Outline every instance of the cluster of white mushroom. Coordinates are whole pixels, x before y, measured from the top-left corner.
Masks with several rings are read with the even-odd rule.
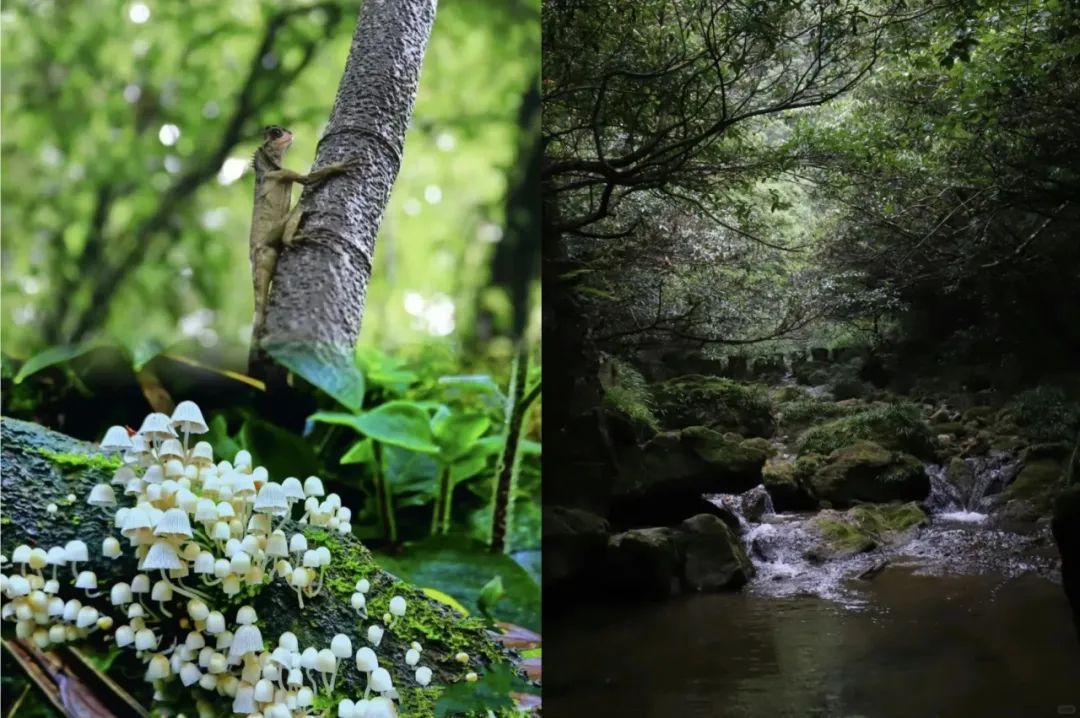
[[[245,605],[238,610],[231,630],[206,589],[212,585],[229,597],[280,578],[296,592],[299,605],[319,593],[331,555],[327,547],[310,547],[303,533],[287,536],[282,528],[296,504],[303,502],[302,522],[350,534],[351,513],[336,494],[326,495],[319,477],[272,482],[265,467],[253,466],[251,454],[241,450],[233,461],[215,463],[211,446],[202,440],[189,447],[190,435],[209,431],[201,412],[192,401],[180,402],[172,416],[151,413],[133,436],[123,427],[110,427],[100,447],[123,459],[110,484],[95,485],[87,503],[112,512],[113,525],[137,557],[139,574],[109,587],[108,602],[122,623],[114,632],[116,646],[134,649],[147,666],[145,680],[153,682],[176,678],[186,687],[195,685],[231,699],[233,712],[255,718],[298,718],[311,715],[316,694],[331,695],[343,660],[351,659],[368,680],[362,700],[340,702],[338,716],[350,718],[383,718],[396,715],[395,700],[400,700],[388,670],[380,666],[376,652],[385,629],[376,622],[366,630],[368,644],[353,653],[351,639],[339,633],[328,648],[300,648],[294,633],[282,634],[275,649],[266,651],[254,609]],[[60,599],[58,570],[70,567],[75,587],[96,599],[98,584],[94,572],[78,570],[78,563],[89,559],[87,547],[81,540],[47,550],[20,545],[11,557],[18,570],[0,575],[0,593],[8,599],[0,609],[3,618],[16,620],[16,634],[43,648],[113,628],[114,618],[76,600]],[[419,665],[421,646],[414,642],[404,656],[419,686],[429,685],[432,669]],[[404,597],[392,597],[382,623],[392,627],[407,611]],[[365,619],[369,581],[359,579],[351,604]],[[121,541],[111,535],[102,541],[102,555],[113,560],[123,555]],[[134,505],[117,509],[117,486]],[[163,647],[164,635],[187,635]]]
[[[113,618],[101,615],[94,606],[85,606],[77,599],[64,600],[58,596],[60,583],[57,571],[70,563],[75,586],[86,591],[89,597],[96,597],[97,584],[95,575],[88,571],[78,572],[77,562],[88,560],[88,548],[82,541],[70,541],[63,547],[54,547],[47,550],[20,545],[14,549],[10,562],[15,573],[0,573],[0,592],[6,600],[0,608],[0,619],[16,621],[16,636],[31,641],[40,648],[82,639],[98,629],[107,630],[113,626]],[[8,557],[0,555],[0,564],[8,571]]]

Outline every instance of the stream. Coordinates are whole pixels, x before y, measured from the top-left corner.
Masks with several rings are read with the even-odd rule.
[[[947,484],[941,466],[927,465],[933,490],[924,505],[931,521],[872,551],[823,562],[809,560],[804,553],[815,540],[810,513],[772,513],[770,505],[756,523],[745,518],[740,497],[720,495],[707,497],[737,514],[757,576],[739,592],[688,596],[660,604],[581,605],[559,621],[548,621],[547,660],[558,667],[545,681],[545,707],[554,715],[780,717],[907,718],[913,716],[1020,718],[1080,714],[1080,647],[1057,571],[1057,554],[1045,523],[1019,532],[994,516],[1001,490],[1015,474],[1016,462],[1007,455],[968,459],[975,478],[970,488]]]

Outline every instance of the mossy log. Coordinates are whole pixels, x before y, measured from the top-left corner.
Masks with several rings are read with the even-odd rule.
[[[401,595],[408,601],[408,613],[386,632],[377,651],[381,664],[390,670],[401,697],[402,715],[429,715],[443,686],[461,680],[468,671],[482,672],[489,664],[511,660],[514,656],[493,639],[480,620],[466,617],[379,568],[371,552],[352,537],[291,521],[285,528],[287,534],[302,530],[312,547],[326,546],[332,553],[331,566],[324,572],[322,592],[299,607],[296,593],[280,579],[228,599],[221,593],[205,588],[231,624],[240,605],[254,606],[267,647],[275,647],[278,635],[290,630],[297,635],[301,647],[328,648],[334,634],[343,633],[351,638],[354,650],[367,644],[366,632],[371,623],[381,623],[392,595]],[[86,498],[95,483],[108,483],[118,463],[101,455],[97,447],[29,422],[5,418],[0,421],[0,526],[0,552],[10,557],[16,545],[24,543],[48,549],[79,538],[90,548],[90,560],[78,568],[95,571],[103,595],[92,600],[73,586],[70,570],[65,567],[61,595],[94,606],[105,616],[117,614],[108,601],[108,588],[117,581],[129,581],[138,572],[134,556],[123,540],[124,556],[112,561],[100,555],[103,538],[120,534],[112,525],[112,512],[87,505]],[[362,696],[367,681],[347,659],[338,673],[334,695],[338,698]],[[424,689],[417,685],[403,657],[413,640],[423,644],[422,664],[433,669],[433,683]],[[372,587],[367,594],[369,619],[361,620],[349,601],[359,578],[367,578]],[[469,655],[468,665],[457,662],[454,657],[461,651]],[[50,515],[45,507],[55,503],[58,510]],[[170,645],[172,638],[167,632],[161,644]],[[116,625],[123,623],[122,616],[115,615]]]

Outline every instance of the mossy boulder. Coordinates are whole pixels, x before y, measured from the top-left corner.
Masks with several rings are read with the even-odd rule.
[[[748,437],[770,437],[776,428],[767,391],[760,386],[744,384],[724,378],[687,375],[661,382],[653,387],[653,393],[663,425],[670,429],[680,429],[693,426],[702,426],[721,431],[731,431]]]
[[[971,465],[959,457],[953,457],[946,466],[945,477],[947,482],[956,488],[958,495],[965,500],[971,496],[975,482],[975,474]]]
[[[753,568],[738,538],[724,522],[712,515],[699,515],[690,518],[676,527],[655,527],[635,529],[614,535],[608,541],[607,574],[610,588],[623,596],[654,598],[664,598],[684,592],[711,591],[742,586],[753,574]]]
[[[812,453],[826,454],[857,441],[871,441],[891,450],[902,451],[923,458],[930,458],[934,452],[933,436],[918,407],[911,404],[885,404],[872,407],[810,428],[799,437],[797,445],[799,454]]]
[[[1041,458],[1033,461],[1027,460],[1014,480],[1005,490],[1006,496],[1010,499],[1021,499],[1034,502],[1037,506],[1048,509],[1052,500],[1054,492],[1059,489],[1065,472],[1064,465],[1056,459]]]
[[[611,516],[614,524],[622,527],[671,525],[697,513],[715,513],[701,497],[706,493],[741,493],[761,483],[761,471],[767,457],[762,447],[749,444],[736,434],[726,435],[704,427],[691,427],[680,431],[663,432],[642,445],[623,449],[618,458],[618,477],[611,503]]]
[[[817,502],[800,480],[796,468],[796,464],[788,462],[765,464],[762,474],[764,487],[770,496],[776,511],[796,511],[811,510],[817,507]]]
[[[839,403],[810,398],[800,398],[780,403],[777,408],[777,419],[779,428],[787,432],[791,432],[805,429],[813,425],[857,413],[862,408],[857,404]]]
[[[556,594],[564,588],[571,588],[587,582],[604,560],[609,532],[608,520],[582,509],[559,506],[545,506],[543,510],[544,540],[543,580],[546,590]]]
[[[482,671],[491,664],[512,661],[514,656],[492,640],[482,619],[465,616],[380,568],[373,554],[355,538],[288,521],[283,528],[288,534],[303,531],[312,547],[327,546],[333,558],[322,578],[322,591],[299,608],[295,592],[279,580],[264,586],[252,597],[245,592],[230,599],[211,587],[203,587],[213,597],[213,606],[231,618],[241,604],[254,606],[264,638],[270,641],[286,631],[294,632],[303,646],[329,647],[332,637],[340,632],[353,637],[355,646],[368,622],[361,622],[349,603],[356,581],[361,577],[369,579],[368,609],[375,617],[387,611],[391,596],[405,596],[409,607],[406,616],[393,627],[387,627],[379,650],[380,662],[390,670],[403,697],[401,715],[429,715],[442,686],[461,680],[467,669]],[[115,615],[110,603],[108,587],[138,574],[135,558],[125,542],[124,554],[114,561],[103,558],[99,550],[104,537],[116,533],[110,512],[85,505],[86,498],[95,483],[108,483],[117,464],[101,456],[96,447],[29,422],[0,418],[3,528],[0,553],[10,556],[15,545],[22,543],[50,548],[78,538],[90,547],[90,559],[79,567],[95,571],[102,594],[92,600],[62,580],[60,595],[93,605],[104,615]],[[423,643],[425,662],[435,672],[432,686],[420,687],[413,678],[414,670],[404,663],[405,650],[413,640]],[[362,694],[366,680],[348,660],[338,674],[335,696]],[[178,629],[164,630],[163,642],[167,645],[182,634]],[[460,650],[470,654],[469,668],[453,660]],[[44,512],[47,503],[57,503],[58,511],[53,516]],[[108,638],[108,633],[98,633],[88,641]],[[132,659],[132,653],[122,653],[120,661]],[[133,690],[151,686],[138,681]]]
[[[873,442],[863,441],[836,450],[828,455],[825,465],[818,469],[809,480],[811,491],[818,499],[827,501],[835,507],[850,506],[857,502],[887,503],[893,501],[922,501],[930,493],[930,482],[921,462],[911,455],[890,451]]]
[[[868,551],[881,546],[899,543],[905,538],[910,530],[927,522],[927,516],[915,502],[858,506],[844,512],[834,511],[822,511],[812,522],[823,541],[813,548],[811,558],[822,560],[840,558]]]
[[[728,525],[713,515],[703,514],[686,519],[678,528],[683,554],[682,581],[683,589],[687,591],[713,591],[728,588],[738,588],[747,582],[754,574],[754,569],[741,542]]]

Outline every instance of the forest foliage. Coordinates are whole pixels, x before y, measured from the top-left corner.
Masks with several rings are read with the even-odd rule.
[[[1049,0],[777,2],[653,0],[625,9],[617,2],[553,2],[544,5],[546,246],[587,313],[601,347],[744,347],[781,339],[870,341],[917,338],[968,353],[1043,348],[1076,352],[1080,335],[1067,312],[1077,304],[1080,254],[1075,242],[1078,152],[1077,125],[1080,19],[1074,4]]]

